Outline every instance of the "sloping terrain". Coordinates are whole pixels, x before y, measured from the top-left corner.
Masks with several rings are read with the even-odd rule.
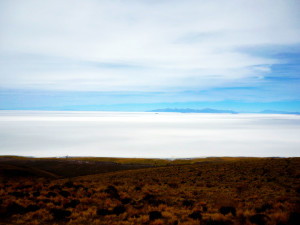
[[[121,171],[63,179],[31,178],[8,179],[0,184],[0,221],[4,224],[189,224],[220,225],[224,224],[291,225],[299,225],[300,201],[300,158],[272,159],[248,159],[228,161],[217,161],[200,163]]]
[[[7,178],[18,176],[33,176],[53,178],[62,178],[79,176],[102,173],[124,170],[145,168],[152,167],[152,165],[144,164],[122,164],[111,161],[88,160],[84,160],[80,158],[76,159],[69,159],[43,158],[45,159],[34,158],[0,157],[0,174]]]
[[[251,158],[236,157],[212,157],[204,158],[182,159],[171,160],[165,159],[130,158],[116,158],[94,157],[80,157],[58,158],[35,158],[11,156],[0,156],[0,171],[1,177],[4,177],[8,179],[20,176],[32,176],[52,178],[63,178],[81,176],[93,174],[112,172],[117,171],[137,169],[161,166],[185,165],[189,164],[202,163],[225,162],[249,160]]]
[[[5,179],[15,179],[19,177],[25,178],[26,177],[42,177],[56,179],[60,177],[52,173],[39,169],[36,168],[19,166],[3,164],[0,163],[0,178]]]

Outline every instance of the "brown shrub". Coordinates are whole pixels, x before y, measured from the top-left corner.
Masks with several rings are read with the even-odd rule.
[[[161,212],[157,211],[150,211],[149,214],[149,218],[150,220],[154,220],[162,218],[162,216]]]

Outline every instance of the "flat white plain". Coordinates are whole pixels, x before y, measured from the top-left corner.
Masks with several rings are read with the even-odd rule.
[[[264,157],[268,156],[293,157],[300,157],[300,116],[294,115],[234,114],[193,114],[171,113],[129,112],[66,112],[28,111],[0,111],[0,155],[16,155],[42,157],[55,156],[88,156],[111,157],[138,157],[161,158],[182,158],[216,156],[253,156]]]

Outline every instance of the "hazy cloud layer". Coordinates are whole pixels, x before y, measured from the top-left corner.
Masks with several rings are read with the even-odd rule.
[[[275,115],[241,114],[236,115],[226,114],[204,114],[156,113],[139,113],[59,112],[42,112],[0,111],[0,155],[52,156],[98,156],[131,157],[191,157],[214,156],[281,156],[288,157],[295,156],[299,157],[300,135],[300,117],[293,115]]]
[[[300,5],[298,0],[235,0],[223,1],[219,0],[201,1],[104,1],[85,0],[43,1],[33,0],[13,1],[0,1],[0,87],[16,89],[79,90],[108,91],[177,91],[205,89],[214,87],[249,86],[260,86],[264,81],[264,77],[271,73],[273,65],[286,63],[282,58],[276,57],[279,47],[299,44],[300,30]],[[266,47],[271,54],[254,54],[252,49]]]

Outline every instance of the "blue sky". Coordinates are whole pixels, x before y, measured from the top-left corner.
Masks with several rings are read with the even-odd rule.
[[[98,110],[145,111],[157,108],[177,107],[230,109],[243,112],[255,112],[267,109],[291,111],[300,111],[300,3],[296,0],[260,0],[162,1],[104,1],[88,0],[42,1],[32,0],[16,1],[0,1],[0,109],[57,110]]]

